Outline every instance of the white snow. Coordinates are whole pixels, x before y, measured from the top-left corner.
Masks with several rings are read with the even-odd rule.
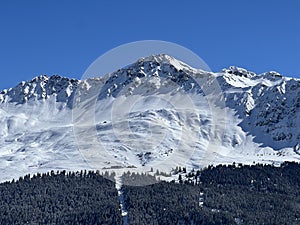
[[[125,201],[124,200],[124,196],[122,190],[122,181],[121,177],[122,175],[119,170],[117,174],[116,172],[115,181],[115,185],[118,192],[118,197],[120,205],[121,214],[123,223],[125,225],[129,225],[128,218],[128,213],[126,209]]]
[[[127,170],[142,172],[149,171],[151,167],[167,173],[177,166],[192,168],[197,168],[212,164],[239,162],[250,164],[254,162],[273,163],[300,160],[299,147],[300,130],[299,125],[300,89],[299,80],[282,77],[274,72],[258,75],[240,68],[231,68],[219,73],[199,71],[169,56],[160,55],[148,57],[103,78],[96,78],[80,81],[54,76],[50,77],[40,76],[0,93],[0,181],[9,180],[29,173],[44,172],[54,169],[78,170],[83,169],[99,169],[121,167]],[[74,96],[74,105],[70,104]]]

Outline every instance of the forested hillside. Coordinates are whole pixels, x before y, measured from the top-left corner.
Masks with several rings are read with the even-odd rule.
[[[185,168],[176,170],[178,180],[170,182],[155,182],[155,176],[126,173],[122,176],[123,182],[127,184],[122,186],[122,191],[129,224],[134,225],[161,225],[214,224],[256,224],[300,224],[300,164],[289,162],[278,167],[260,164],[251,166],[238,164],[209,167],[203,170],[187,172]],[[56,172],[52,171],[46,174],[27,175],[19,180],[0,184],[0,224],[119,224],[123,224],[118,196],[113,177],[106,179],[97,172],[90,171],[70,172],[61,171]],[[153,185],[142,185],[152,181]]]
[[[255,224],[300,224],[300,165],[296,163],[285,163],[280,167],[276,167],[269,165],[259,165],[247,166],[237,165],[210,167],[202,171],[195,171],[188,173],[182,172],[178,175],[182,183],[168,183],[164,182],[155,184],[148,186],[124,186],[126,206],[129,213],[129,223],[132,225],[154,224],[152,225],[165,224]]]
[[[16,181],[4,183],[0,184],[0,224],[71,224],[103,224],[110,224],[117,225],[121,224],[121,217],[119,211],[119,207],[117,193],[113,182],[100,176],[97,172],[87,171],[67,173],[64,171],[55,173],[53,171],[47,174],[39,174],[32,177],[28,175]]]

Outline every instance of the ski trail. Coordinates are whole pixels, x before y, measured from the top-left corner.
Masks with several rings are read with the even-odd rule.
[[[118,197],[120,205],[121,214],[123,222],[123,225],[130,225],[128,221],[128,213],[126,209],[124,198],[124,196],[122,190],[121,191],[122,185],[122,177],[121,179],[122,174],[121,173],[119,174],[117,173],[115,177],[115,186],[118,192]]]

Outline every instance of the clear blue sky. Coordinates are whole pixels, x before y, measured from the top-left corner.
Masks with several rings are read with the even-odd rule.
[[[77,1],[73,0],[35,1],[30,0],[24,1],[0,0],[0,70],[1,76],[0,89],[12,87],[21,81],[30,79],[41,74],[58,74],[70,77],[80,78],[89,65],[98,57],[107,51],[124,43],[141,40],[155,39],[173,42],[186,47],[198,54],[210,67],[214,71],[219,71],[223,68],[233,65],[240,66],[258,73],[273,70],[292,77],[300,77],[300,1],[294,0],[227,0],[187,1],[161,0],[143,1],[139,0],[121,1],[112,0],[108,1]]]

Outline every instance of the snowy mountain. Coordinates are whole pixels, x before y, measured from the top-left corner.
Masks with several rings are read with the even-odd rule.
[[[199,167],[211,164],[239,162],[248,163],[258,162],[275,163],[288,160],[300,161],[300,109],[300,80],[284,77],[275,72],[256,74],[241,68],[231,67],[217,73],[208,72],[192,68],[168,55],[156,55],[140,59],[135,63],[103,77],[84,80],[71,79],[58,76],[39,76],[0,93],[0,180],[7,180],[29,173],[41,172],[57,169],[75,170],[89,168],[97,169],[122,168],[134,168],[144,171],[151,167],[168,172],[177,166]]]

